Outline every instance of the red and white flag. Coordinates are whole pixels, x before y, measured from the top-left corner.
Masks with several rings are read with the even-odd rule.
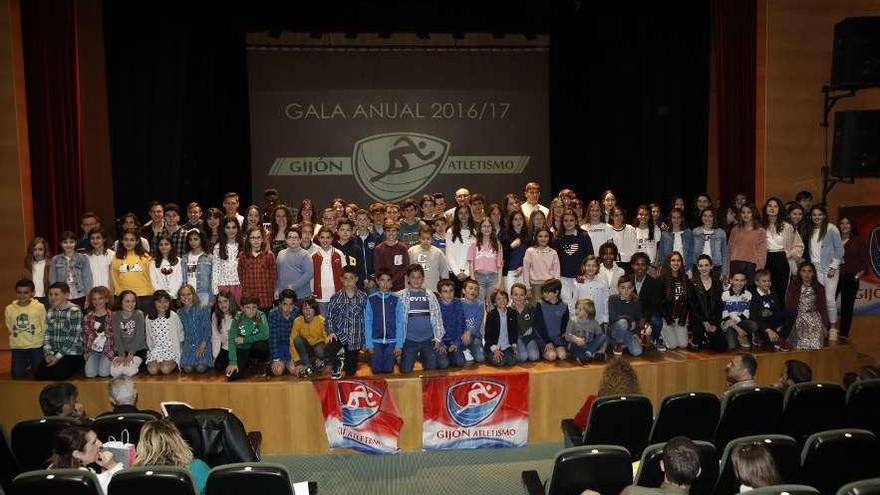
[[[351,448],[365,453],[380,454],[395,453],[399,451],[398,442],[403,421],[384,379],[372,380],[349,379],[351,380],[320,380],[314,382],[317,393],[321,401],[326,433],[330,448]]]

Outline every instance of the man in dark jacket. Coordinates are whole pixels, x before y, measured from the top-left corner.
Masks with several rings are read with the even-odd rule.
[[[663,324],[662,307],[664,296],[664,290],[663,283],[648,274],[649,258],[645,253],[639,252],[632,255],[630,262],[630,266],[633,272],[633,279],[636,293],[639,299],[643,315],[643,325],[649,326],[651,331],[650,337],[652,342],[659,351],[667,351],[666,346],[661,337],[661,332]],[[643,342],[644,347],[648,342]]]

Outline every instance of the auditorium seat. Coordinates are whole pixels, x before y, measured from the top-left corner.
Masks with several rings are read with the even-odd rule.
[[[585,431],[582,434],[571,419],[563,420],[562,425],[566,446],[591,445],[618,445],[626,448],[632,457],[632,461],[638,460],[647,443],[653,420],[651,403],[647,397],[638,395],[600,397],[592,404]]]
[[[691,487],[690,493],[696,495],[711,494],[719,474],[719,468],[718,455],[714,445],[708,441],[694,441],[699,451],[701,468],[700,474]],[[655,488],[660,486],[664,480],[664,474],[660,466],[665,443],[651,444],[644,449],[634,483],[639,486]]]
[[[95,419],[92,426],[98,437],[103,442],[110,441],[111,437],[116,440],[123,441],[127,438],[130,443],[137,444],[141,430],[144,424],[149,421],[155,420],[154,416],[143,413],[121,413],[119,414],[105,415]]]
[[[0,488],[8,493],[10,489],[12,481],[16,475],[20,473],[18,462],[12,450],[11,445],[4,429],[0,424]]]
[[[833,383],[824,383],[809,382],[792,385],[785,394],[781,427],[781,432],[794,438],[802,445],[811,434],[823,431],[833,430],[843,426],[846,393],[842,387]]]
[[[49,459],[52,453],[52,443],[55,433],[70,426],[76,426],[80,424],[75,418],[56,416],[37,419],[25,420],[16,423],[11,432],[11,445],[19,464],[21,471],[29,471],[47,468]]]
[[[252,445],[241,421],[227,409],[191,409],[176,411],[169,417],[176,425],[193,450],[195,457],[203,460],[211,467],[227,464],[246,462],[259,462],[260,459],[256,449]]]
[[[797,441],[790,436],[775,434],[769,434],[744,437],[735,439],[728,443],[722,455],[720,466],[720,474],[713,493],[720,495],[729,495],[739,493],[739,483],[736,478],[731,459],[732,450],[741,445],[746,445],[756,443],[762,443],[770,452],[776,464],[783,481],[787,483],[793,483],[798,480],[800,468],[800,450]]]
[[[114,474],[110,481],[107,495],[196,495],[192,479],[188,471],[182,468],[165,466],[149,466],[124,469]]]
[[[276,495],[292,495],[292,487],[287,470],[284,466],[266,463],[238,463],[217,467],[211,470],[207,480],[205,495],[235,495],[243,493],[256,493]]]
[[[49,494],[68,495],[102,495],[100,485],[95,474],[91,471],[79,469],[53,469],[51,470],[39,470],[23,473],[14,479],[9,495],[45,495]]]
[[[880,379],[858,380],[849,387],[846,397],[846,414],[845,427],[856,428],[872,431],[875,435],[880,435]]]
[[[837,495],[880,495],[880,478],[873,478],[870,479],[858,481],[846,484],[837,491]]]
[[[823,493],[833,493],[847,483],[880,476],[880,446],[875,435],[869,431],[857,429],[840,429],[813,434],[806,441],[801,456],[801,482],[817,488]]]
[[[723,451],[727,443],[732,439],[746,436],[771,434],[778,433],[782,414],[783,396],[782,392],[774,388],[757,386],[753,388],[745,388],[732,391],[724,398],[721,408],[720,418],[715,430],[713,442],[718,450]]]
[[[649,444],[663,443],[676,436],[684,436],[694,440],[702,440],[711,441],[714,430],[720,416],[720,400],[715,394],[704,392],[683,392],[666,396],[662,401],[649,438]]]
[[[546,491],[536,471],[522,471],[522,480],[528,495],[560,495],[579,494],[588,488],[603,494],[617,494],[625,487],[632,483],[631,454],[623,447],[608,445],[591,445],[565,449],[556,456],[551,476],[547,483]]]
[[[820,495],[820,491],[810,486],[789,484],[790,485],[776,485],[764,487],[747,492],[751,495]]]

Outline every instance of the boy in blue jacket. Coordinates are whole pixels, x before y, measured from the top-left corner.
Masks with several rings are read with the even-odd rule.
[[[475,279],[468,279],[464,280],[462,291],[464,297],[461,300],[464,316],[464,329],[461,337],[462,343],[462,347],[466,360],[478,363],[483,363],[485,359],[483,344],[483,334],[485,310],[482,298],[479,298],[479,286]]]
[[[437,351],[437,369],[445,369],[452,367],[458,368],[464,366],[465,360],[462,350],[461,336],[464,328],[464,314],[461,301],[455,297],[455,283],[448,279],[441,279],[436,286],[439,294],[438,301],[445,331],[441,346]]]
[[[365,346],[371,353],[371,366],[373,374],[388,373],[393,372],[395,360],[401,356],[403,346],[405,317],[403,304],[398,296],[390,292],[393,283],[391,273],[386,269],[378,269],[375,275],[379,291],[373,293],[368,296],[364,315],[365,321]]]

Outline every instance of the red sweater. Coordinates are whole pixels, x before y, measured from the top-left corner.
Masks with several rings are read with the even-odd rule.
[[[405,286],[405,278],[406,270],[409,264],[408,248],[405,243],[398,241],[395,245],[391,246],[384,242],[376,246],[374,253],[374,272],[384,268],[391,273],[393,283],[392,290],[396,291],[403,290]]]

